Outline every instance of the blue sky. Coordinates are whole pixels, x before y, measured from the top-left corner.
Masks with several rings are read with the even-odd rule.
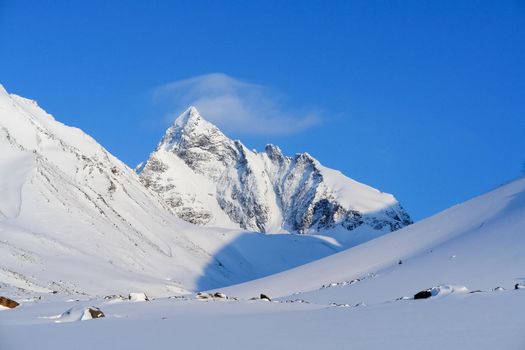
[[[252,1],[20,1],[0,0],[0,81],[9,91],[34,99],[60,121],[82,128],[129,165],[134,166],[152,151],[177,109],[191,101],[206,101],[209,110],[217,112],[211,118],[231,136],[240,139],[250,148],[262,149],[266,143],[278,144],[288,154],[307,151],[328,166],[339,169],[348,176],[394,194],[417,220],[490,189],[519,175],[525,160],[525,1]],[[227,112],[217,110],[220,105],[233,109],[230,120]],[[220,84],[210,84],[209,77],[221,77]]]

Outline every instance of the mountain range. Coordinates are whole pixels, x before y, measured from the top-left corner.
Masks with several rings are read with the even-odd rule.
[[[320,258],[409,224],[410,218],[393,197],[354,181],[333,170],[327,169],[306,153],[286,158],[276,146],[268,146],[262,154],[247,150],[240,142],[228,139],[214,126],[203,119],[193,107],[189,109],[169,128],[156,150],[137,173],[111,154],[91,137],[80,130],[60,123],[31,100],[9,93],[2,87],[0,91],[0,259],[0,286],[19,293],[52,292],[94,295],[145,289],[154,296],[227,285],[264,276]]]

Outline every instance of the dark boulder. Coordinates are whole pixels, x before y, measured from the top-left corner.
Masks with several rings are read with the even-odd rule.
[[[4,297],[0,297],[0,306],[1,306],[12,309],[20,305],[19,304],[19,303],[11,299]]]
[[[430,290],[423,290],[425,291],[421,291],[415,294],[414,297],[415,300],[420,299],[424,299],[429,298],[433,295],[432,294]]]
[[[260,295],[260,299],[263,300],[271,301],[271,298],[266,295],[261,293]]]
[[[95,307],[89,307],[88,310],[90,314],[93,319],[105,317],[104,313],[99,309]]]
[[[516,291],[518,289],[525,289],[525,284],[519,283],[518,282],[515,286]]]

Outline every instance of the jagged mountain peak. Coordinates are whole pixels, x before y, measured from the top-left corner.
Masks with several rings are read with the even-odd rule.
[[[326,168],[308,153],[299,153],[291,157],[285,156],[278,146],[268,144],[263,152],[250,151],[239,141],[233,141],[226,136],[214,125],[204,119],[194,107],[190,107],[178,117],[173,126],[168,129],[156,150],[138,171],[144,184],[159,193],[180,217],[193,223],[227,227],[238,226],[245,229],[263,232],[312,232],[340,227],[349,231],[365,225],[374,231],[389,232],[411,223],[409,217],[392,195],[387,194],[348,178],[339,172]]]
[[[189,108],[176,118],[173,124],[175,126],[184,128],[188,125],[194,124],[198,123],[201,119],[203,119],[199,112],[195,106],[190,106]]]
[[[165,134],[158,145],[157,150],[173,151],[177,149],[185,149],[193,147],[197,143],[202,146],[209,144],[222,142],[225,143],[232,143],[232,141],[223,134],[218,127],[213,124],[202,117],[196,107],[191,106],[177,117],[171,127],[167,129]]]

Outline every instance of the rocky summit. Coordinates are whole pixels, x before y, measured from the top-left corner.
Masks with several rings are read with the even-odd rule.
[[[282,232],[307,233],[352,231],[360,227],[385,232],[391,232],[412,223],[410,217],[393,196],[351,179],[339,172],[325,167],[307,153],[285,156],[279,147],[268,144],[263,152],[250,151],[240,141],[230,139],[217,127],[203,118],[195,107],[190,107],[175,120],[147,161],[138,166],[136,170],[145,186],[158,193],[177,216],[194,224],[251,230],[261,232],[275,233]]]

